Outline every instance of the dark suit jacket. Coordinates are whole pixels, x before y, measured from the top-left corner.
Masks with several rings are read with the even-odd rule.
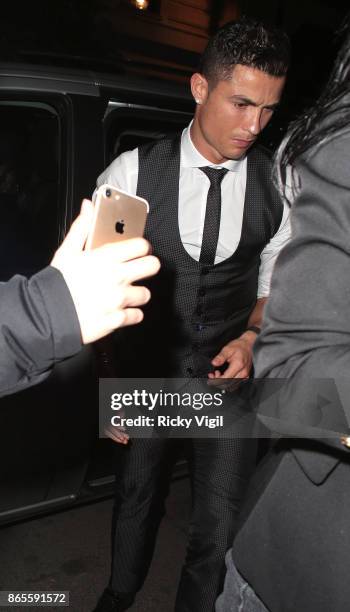
[[[342,612],[350,606],[350,456],[346,438],[350,433],[350,138],[350,128],[314,148],[299,163],[298,170],[301,181],[301,190],[293,206],[292,223],[292,238],[279,257],[273,277],[270,299],[266,310],[264,328],[256,347],[255,370],[257,377],[286,378],[290,379],[274,398],[272,410],[265,410],[262,419],[265,425],[284,437],[266,458],[255,476],[242,517],[242,525],[234,544],[233,555],[237,568],[272,612]]]
[[[39,382],[47,377],[54,363],[75,354],[81,347],[81,338],[79,322],[70,293],[61,273],[53,267],[47,267],[29,280],[21,276],[16,276],[6,283],[0,283],[0,395],[12,393]]]

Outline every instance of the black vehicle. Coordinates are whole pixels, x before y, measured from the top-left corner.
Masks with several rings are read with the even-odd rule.
[[[26,65],[0,64],[0,200],[1,204],[0,243],[0,281],[5,281],[17,272],[29,276],[49,263],[52,256],[78,212],[82,198],[91,196],[97,176],[120,153],[147,141],[181,129],[188,123],[193,107],[189,93],[183,85],[168,81],[142,80],[135,77],[100,74],[90,71]],[[92,349],[86,347],[79,355],[57,366],[45,383],[0,400],[0,525],[85,501],[112,493],[113,480],[112,442],[98,439],[98,370]]]

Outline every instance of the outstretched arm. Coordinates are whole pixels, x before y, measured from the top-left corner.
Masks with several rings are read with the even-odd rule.
[[[93,206],[91,202],[84,201],[81,213],[74,223],[65,240],[55,255],[51,265],[29,279],[17,275],[7,283],[0,284],[0,395],[12,393],[43,380],[55,363],[73,355],[79,351],[83,343],[93,342],[121,326],[135,324],[142,320],[143,314],[139,307],[149,301],[150,293],[145,287],[133,286],[133,282],[154,274],[159,270],[159,261],[149,254],[149,245],[144,239],[136,239],[117,244],[110,244],[89,252],[83,249],[91,222]]]

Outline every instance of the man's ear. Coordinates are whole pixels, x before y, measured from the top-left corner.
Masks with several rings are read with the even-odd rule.
[[[194,98],[196,104],[201,104],[205,102],[207,98],[208,94],[208,83],[205,77],[199,73],[194,73],[191,78],[191,91]]]

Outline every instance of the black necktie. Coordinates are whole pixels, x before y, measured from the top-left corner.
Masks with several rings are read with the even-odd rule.
[[[202,242],[200,257],[199,261],[204,264],[210,265],[214,264],[220,228],[221,208],[221,183],[223,178],[228,171],[227,169],[218,169],[211,167],[200,167],[199,169],[207,175],[211,184],[208,192]]]

